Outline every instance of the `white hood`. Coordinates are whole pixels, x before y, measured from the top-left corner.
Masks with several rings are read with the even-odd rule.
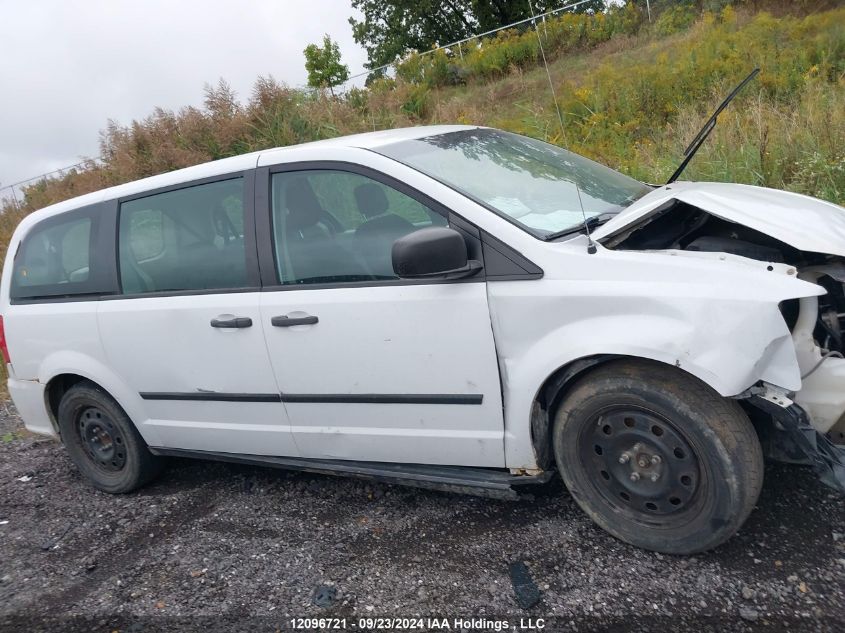
[[[608,237],[646,217],[667,202],[674,199],[691,205],[722,219],[748,227],[777,239],[799,250],[845,256],[845,208],[808,196],[777,190],[745,185],[702,182],[678,182],[657,189],[639,200],[593,232],[593,237],[597,240]]]

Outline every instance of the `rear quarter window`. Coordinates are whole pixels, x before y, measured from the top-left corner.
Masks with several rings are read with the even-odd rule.
[[[96,205],[47,218],[35,225],[24,237],[15,255],[11,284],[11,300],[41,299],[59,297],[87,296],[109,292],[107,255],[99,245],[103,221],[101,205]]]

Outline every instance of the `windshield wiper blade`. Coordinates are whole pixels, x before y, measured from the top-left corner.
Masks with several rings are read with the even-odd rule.
[[[684,159],[678,168],[668,180],[667,184],[674,183],[682,173],[715,127],[718,121],[718,117],[721,113],[731,102],[747,84],[759,74],[760,68],[758,67],[753,70],[727,97],[708,120],[684,152]]]
[[[551,233],[543,237],[543,241],[551,241],[558,238],[585,230],[591,230],[606,222],[610,218],[603,216],[594,216],[589,218],[584,222],[580,223],[559,231]]]

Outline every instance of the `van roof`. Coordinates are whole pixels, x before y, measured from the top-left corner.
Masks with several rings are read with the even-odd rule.
[[[474,129],[478,126],[460,125],[438,125],[400,128],[345,136],[249,153],[213,161],[129,182],[79,196],[45,207],[30,214],[24,221],[28,224],[35,222],[45,217],[84,206],[195,180],[255,168],[261,155],[268,158],[271,165],[276,157],[280,159],[286,158],[304,148],[312,148],[316,146],[361,148],[371,149],[398,141],[409,140],[468,129]]]

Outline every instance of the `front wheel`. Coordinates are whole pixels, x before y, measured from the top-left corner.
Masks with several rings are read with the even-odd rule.
[[[58,423],[61,436],[69,455],[82,474],[98,489],[112,493],[125,493],[144,485],[160,472],[163,461],[149,452],[146,444],[123,409],[104,391],[92,383],[82,382],[70,388],[60,402],[58,413]]]
[[[555,415],[553,442],[557,465],[566,485],[580,507],[601,527],[619,539],[642,548],[672,554],[690,554],[716,547],[732,536],[748,517],[759,495],[763,474],[763,458],[759,441],[748,418],[737,402],[725,399],[697,379],[673,367],[651,362],[625,360],[609,362],[578,381],[564,398]]]

